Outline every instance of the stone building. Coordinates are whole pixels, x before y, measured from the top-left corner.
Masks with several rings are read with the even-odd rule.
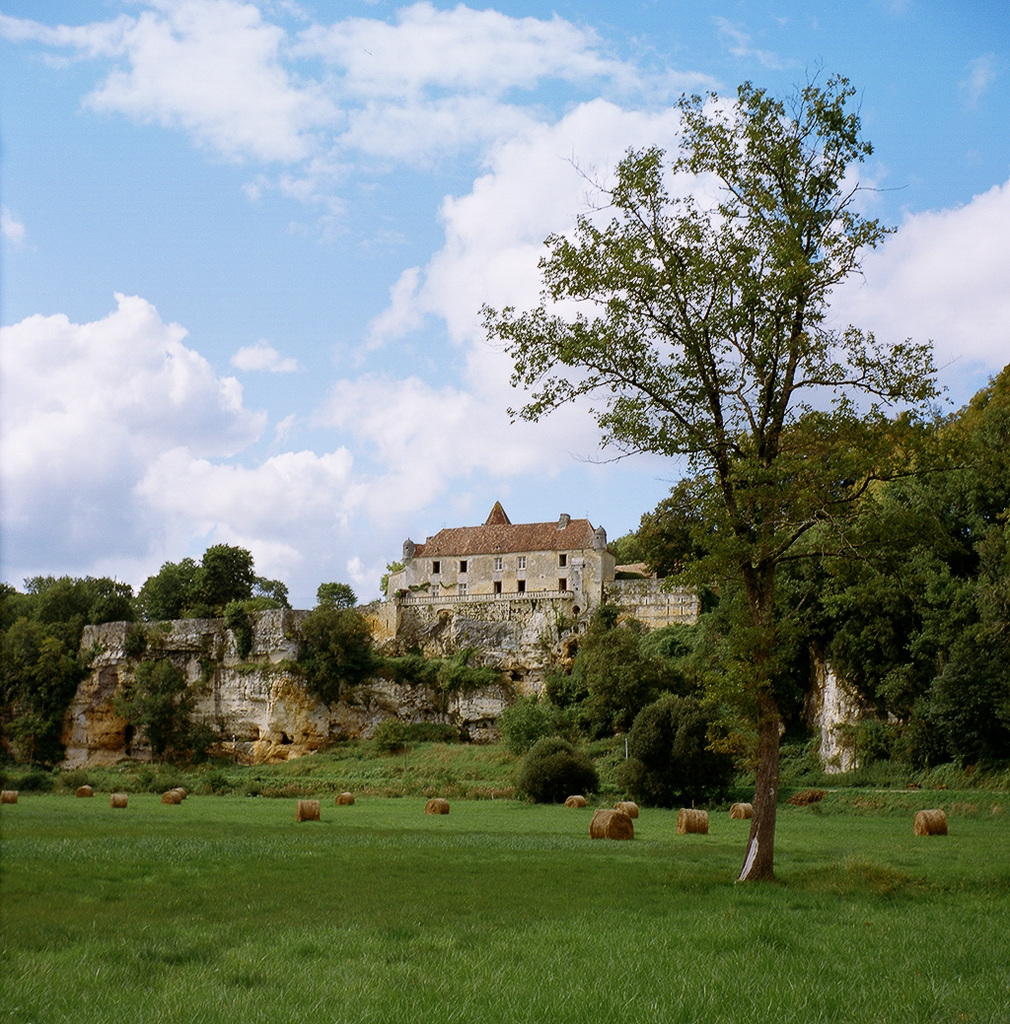
[[[403,571],[390,576],[386,598],[391,601],[409,599],[413,603],[449,604],[518,596],[563,597],[577,617],[591,612],[603,602],[606,585],[614,580],[615,558],[607,548],[606,531],[584,519],[574,519],[563,513],[556,522],[513,524],[498,501],[482,526],[445,528],[419,545],[409,539],[403,544]]]

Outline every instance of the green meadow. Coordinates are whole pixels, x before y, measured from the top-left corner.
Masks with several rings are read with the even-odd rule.
[[[1006,1023],[1010,1011],[1010,817],[997,793],[916,792],[882,796],[850,790],[830,794],[819,806],[780,808],[776,885],[735,885],[748,825],[713,809],[709,835],[677,836],[674,811],[642,809],[633,842],[590,841],[588,811],[512,800],[454,800],[449,816],[425,816],[423,797],[361,797],[349,808],[323,798],[321,821],[295,823],[295,799],[192,795],[180,806],[162,805],[157,794],[131,793],[127,809],[110,809],[107,791],[85,800],[62,794],[22,793],[18,804],[0,806],[2,925],[2,1020],[22,1024],[195,1024],[225,1022],[706,1022]],[[911,809],[944,805],[951,821],[948,837],[914,838]]]

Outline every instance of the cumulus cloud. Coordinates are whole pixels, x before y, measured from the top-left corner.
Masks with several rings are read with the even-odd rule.
[[[275,348],[262,340],[253,345],[241,347],[231,358],[231,365],[242,371],[262,371],[274,373],[292,373],[297,372],[302,368],[294,357],[282,358]]]
[[[584,89],[595,95],[634,95],[656,104],[683,88],[712,84],[707,78],[668,71],[646,78],[631,64],[613,57],[593,31],[560,18],[511,17],[493,10],[476,10],[462,4],[442,11],[426,0],[398,9],[392,19],[350,17],[325,24],[291,16],[284,6],[264,8],[242,0],[146,0],[139,14],[80,26],[52,26],[0,14],[0,35],[17,42],[33,42],[56,51],[113,65],[83,102],[89,107],[183,130],[201,145],[227,157],[285,165],[272,179],[260,173],[244,189],[253,200],[270,188],[338,215],[343,207],[336,193],[349,165],[376,158],[419,165],[533,129],[546,110],[525,105],[530,91],[544,83],[563,82],[569,92]]]
[[[852,280],[837,292],[837,312],[853,323],[874,331],[880,337],[897,341],[911,336],[918,341],[933,340],[938,365],[950,367],[945,376],[969,389],[983,385],[986,376],[1010,363],[1010,248],[1010,181],[974,197],[970,203],[950,209],[908,214],[897,232],[864,260],[862,280]],[[957,400],[969,397],[962,392]]]
[[[132,489],[158,454],[184,444],[201,457],[231,457],[256,439],[265,425],[265,417],[243,407],[242,388],[234,378],[217,376],[203,356],[183,343],[187,332],[178,324],[163,322],[154,306],[142,298],[116,295],[117,308],[101,320],[78,325],[64,315],[33,316],[0,331],[0,372],[2,376],[2,436],[0,440],[0,478],[3,482],[6,544],[27,562],[71,569],[88,546],[134,552],[146,544],[143,509],[138,508]]]

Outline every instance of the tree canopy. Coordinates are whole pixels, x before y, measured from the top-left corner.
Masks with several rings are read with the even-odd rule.
[[[651,452],[687,460],[701,517],[713,531],[706,556],[694,564],[700,577],[739,588],[741,619],[732,635],[740,696],[758,726],[758,763],[754,815],[740,879],[772,879],[778,782],[780,631],[775,582],[780,566],[803,553],[811,531],[847,523],[871,482],[903,469],[918,426],[914,415],[891,417],[887,406],[899,402],[925,413],[936,392],[930,345],[882,342],[855,327],[836,328],[828,312],[832,289],[859,268],[860,252],[879,243],[887,229],[858,212],[855,167],[872,152],[851,102],[855,91],[843,77],[803,86],[786,102],[746,82],[732,104],[713,95],[682,97],[680,150],[670,158],[657,147],[628,152],[601,193],[601,210],[580,216],[572,233],[547,237],[541,304],[525,312],[484,308],[486,330],[514,360],[513,384],[529,396],[516,415],[534,421],[566,403],[588,398],[604,444],[624,453]]]

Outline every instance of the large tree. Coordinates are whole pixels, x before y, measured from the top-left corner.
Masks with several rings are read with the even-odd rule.
[[[872,152],[851,103],[854,91],[843,77],[823,84],[810,83],[785,102],[748,83],[740,86],[736,103],[700,95],[682,98],[680,149],[670,160],[657,147],[627,153],[598,210],[580,217],[571,235],[550,235],[541,267],[544,289],[540,306],[528,311],[484,309],[488,335],[503,344],[515,364],[512,384],[530,393],[519,415],[535,421],[557,407],[590,395],[604,446],[687,458],[712,534],[708,557],[695,564],[712,579],[737,588],[744,617],[733,633],[740,688],[758,729],[754,815],[740,880],[773,879],[779,738],[780,625],[776,616],[776,576],[783,561],[796,556],[814,526],[844,522],[856,497],[906,451],[893,434],[908,421],[888,419],[886,406],[897,401],[922,406],[936,395],[930,346],[882,343],[853,327],[836,330],[829,316],[830,291],[858,268],[861,249],[878,244],[887,230],[858,212],[854,167]]]

